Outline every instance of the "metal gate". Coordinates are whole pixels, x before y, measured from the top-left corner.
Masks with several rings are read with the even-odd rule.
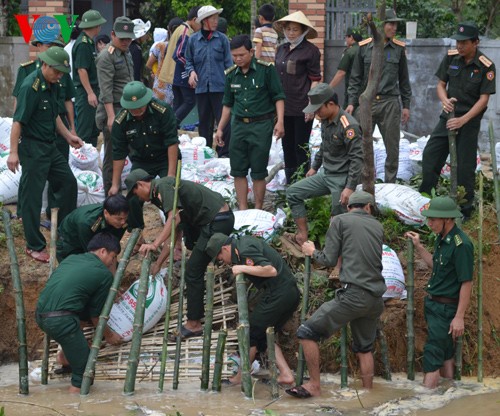
[[[333,40],[344,39],[345,33],[347,28],[352,26],[355,27],[360,25],[363,14],[369,12],[376,13],[376,0],[327,0],[326,9],[326,19],[325,40]]]

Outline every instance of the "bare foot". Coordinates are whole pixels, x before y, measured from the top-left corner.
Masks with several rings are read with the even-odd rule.
[[[69,391],[70,394],[79,394],[81,389],[77,387],[73,386],[70,386],[68,391]]]
[[[239,372],[234,376],[229,378],[229,380],[232,385],[236,385],[241,384],[241,372]]]
[[[66,358],[63,351],[61,350],[57,352],[56,358],[56,362],[64,366],[68,366],[70,365],[69,361]]]
[[[292,374],[291,373],[289,374],[280,374],[277,379],[277,381],[279,384],[288,385],[293,385],[295,381],[295,380]]]
[[[308,391],[311,395],[312,396],[316,396],[316,397],[321,395],[321,388],[319,385],[315,385],[310,383],[306,383],[302,385],[303,388]]]

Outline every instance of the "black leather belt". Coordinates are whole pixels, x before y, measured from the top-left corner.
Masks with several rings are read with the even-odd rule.
[[[458,298],[453,298],[438,296],[431,295],[429,294],[428,296],[429,300],[439,303],[444,304],[458,304],[459,300]]]
[[[242,122],[247,124],[260,121],[266,120],[274,118],[274,113],[269,113],[264,115],[256,117],[243,117],[235,116],[235,119]]]
[[[76,313],[71,311],[68,311],[63,310],[59,311],[56,311],[43,313],[39,313],[38,315],[43,318],[60,317],[65,316],[76,315]]]

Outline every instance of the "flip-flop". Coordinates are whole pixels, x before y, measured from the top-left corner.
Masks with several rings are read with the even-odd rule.
[[[26,254],[35,260],[44,263],[49,263],[50,259],[49,255],[45,250],[41,251],[36,251],[26,248],[25,251]]]
[[[203,335],[203,330],[196,331],[192,331],[188,329],[183,325],[182,324],[180,333],[181,339],[182,340],[183,340],[194,337],[198,337],[202,335]],[[177,341],[176,340],[177,334],[169,334],[169,340],[173,342]]]
[[[49,220],[44,220],[40,221],[40,226],[45,228],[50,231],[51,229],[51,221]]]
[[[286,393],[292,396],[300,399],[304,399],[312,397],[311,393],[302,386],[296,386],[285,390]]]
[[[67,374],[71,374],[72,373],[72,369],[71,366],[66,366],[64,365],[54,370],[54,374],[59,375]]]
[[[221,379],[221,385],[230,386],[235,386],[239,384],[233,383],[227,378],[223,378],[225,379]]]

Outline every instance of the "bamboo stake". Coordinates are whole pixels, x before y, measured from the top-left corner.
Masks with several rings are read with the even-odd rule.
[[[165,331],[164,331],[159,381],[158,388],[161,393],[163,390],[165,373],[167,356],[168,340],[168,332],[170,320],[171,309],[172,289],[173,270],[174,260],[175,234],[176,234],[176,219],[178,198],[178,194],[181,172],[181,161],[178,161],[177,166],[176,177],[174,191],[174,198],[172,210],[172,215],[171,236],[169,258],[169,264],[167,286],[167,296],[166,311],[164,325]]]
[[[223,329],[219,333],[218,338],[215,357],[214,371],[213,374],[212,391],[217,392],[221,392],[221,381],[223,366],[223,357],[227,336],[227,330]]]
[[[386,339],[385,334],[383,330],[383,325],[381,320],[379,320],[378,325],[377,331],[379,339],[381,348],[381,357],[384,368],[384,378],[389,381],[392,380],[390,368],[390,364],[388,356],[388,348]]]
[[[482,228],[484,213],[483,208],[483,175],[481,172],[479,175],[479,219],[478,242],[478,292],[477,296],[478,310],[478,365],[477,376],[478,382],[483,382],[483,336],[484,338],[483,330],[483,264],[482,260],[483,252],[483,226]]]
[[[460,336],[456,338],[455,345],[455,368],[454,379],[457,380],[461,380],[462,372],[462,350],[463,338],[464,337]]]
[[[410,381],[415,379],[415,346],[414,323],[414,245],[412,239],[408,238],[407,267],[408,273],[406,286],[407,292],[407,312],[406,316],[407,332],[407,377]]]
[[[449,129],[448,132],[449,149],[450,157],[450,197],[455,200],[457,199],[458,178],[457,165],[457,154],[456,141],[457,131]],[[448,115],[448,120],[454,118],[455,118],[455,112],[451,111]]]
[[[201,380],[201,384],[200,386],[201,390],[207,390],[209,385],[210,355],[212,329],[213,317],[214,283],[214,266],[212,262],[207,268],[206,279],[206,293],[205,314],[205,318],[203,340],[202,365]]]
[[[495,197],[495,202],[497,219],[498,237],[499,242],[500,240],[500,175],[498,171],[496,156],[495,140],[494,135],[493,124],[491,120],[489,120],[489,133],[490,149],[492,166]]]
[[[124,386],[124,394],[129,395],[133,394],[135,389],[135,382],[140,355],[141,344],[146,304],[146,299],[148,291],[149,273],[152,253],[150,251],[143,260],[142,265],[134,316],[133,333],[131,343],[126,378]]]
[[[309,289],[311,274],[311,257],[306,255],[305,260],[305,273],[304,277],[303,298],[301,313],[301,325],[305,322],[307,314],[308,307]],[[296,378],[296,385],[298,386],[302,385],[303,380],[303,376],[306,364],[304,357],[303,348],[301,344],[299,344],[298,361],[297,365]]]
[[[241,273],[236,276],[236,285],[239,320],[239,324],[237,328],[240,357],[241,362],[242,388],[247,398],[252,397],[252,384],[250,371],[249,346],[250,342],[249,337],[249,321],[248,306],[246,290],[246,281],[244,275]]]
[[[178,311],[177,327],[176,344],[174,367],[173,386],[173,390],[177,390],[179,382],[178,383],[180,365],[181,345],[182,341],[181,332],[183,314],[184,292],[185,277],[186,259],[186,248],[183,241],[182,243],[182,248],[181,271],[180,280],[179,284]]]
[[[24,302],[23,297],[22,284],[19,271],[19,266],[15,249],[15,244],[12,232],[10,218],[10,212],[4,208],[2,212],[5,232],[10,259],[10,265],[13,284],[13,290],[15,298],[16,310],[17,331],[19,343],[18,349],[19,359],[19,394],[29,395],[28,357],[26,334],[26,323]]]
[[[268,327],[266,331],[267,345],[268,356],[269,362],[270,380],[271,386],[271,398],[276,400],[279,396],[277,376],[277,371],[275,351],[275,336],[274,327]]]
[[[341,352],[341,388],[345,388],[348,387],[348,373],[347,350],[347,325],[341,328],[340,348]]]
[[[97,358],[102,342],[103,335],[105,327],[109,318],[109,315],[123,276],[129,262],[130,257],[136,244],[141,232],[141,229],[134,229],[131,234],[124,251],[123,255],[119,261],[117,269],[114,276],[112,285],[109,291],[107,298],[100,315],[98,324],[96,327],[83,378],[80,393],[81,396],[88,395],[91,384],[95,374],[95,369]]]

